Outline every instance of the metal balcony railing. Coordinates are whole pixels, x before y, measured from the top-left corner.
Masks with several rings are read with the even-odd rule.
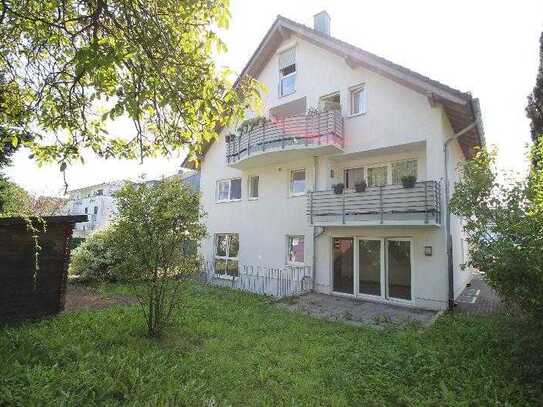
[[[332,145],[342,149],[344,144],[343,129],[343,118],[340,112],[332,111],[328,112],[321,112],[316,114],[292,116],[277,120],[267,121],[242,134],[232,135],[226,146],[226,160],[228,164],[234,163],[255,154],[284,149],[289,149],[309,147],[314,148],[321,145]]]
[[[307,213],[311,224],[325,225],[330,224],[368,223],[383,224],[396,222],[403,223],[427,223],[440,224],[440,184],[435,181],[417,182],[413,188],[406,188],[401,185],[389,185],[369,187],[363,192],[345,191],[341,194],[335,194],[333,190],[310,192],[307,199]]]

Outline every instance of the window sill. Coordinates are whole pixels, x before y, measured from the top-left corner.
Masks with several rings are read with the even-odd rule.
[[[366,114],[368,113],[366,112],[361,112],[359,113],[351,114],[346,116],[346,118],[353,118],[365,115]]]
[[[234,202],[241,202],[241,199],[237,199],[233,200],[228,200],[216,201],[216,204],[233,203]]]
[[[300,193],[292,194],[294,193],[289,194],[288,198],[294,198],[306,196],[307,192],[302,192],[304,193]]]
[[[293,90],[295,91],[282,95],[283,94],[278,94],[278,99],[284,98],[295,94],[296,92],[296,90]]]
[[[306,265],[305,263],[301,263],[287,262],[285,266],[290,267],[288,266],[293,267],[305,267]]]
[[[230,281],[234,280],[240,276],[233,276],[226,274],[216,274],[215,272],[214,277],[216,278],[224,280],[228,280]]]
[[[251,198],[248,198],[248,201],[258,201],[259,199],[259,197],[255,197]]]

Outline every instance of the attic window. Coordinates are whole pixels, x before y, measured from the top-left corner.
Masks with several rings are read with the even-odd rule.
[[[295,93],[296,69],[296,48],[291,48],[279,54],[279,72],[280,76],[279,91],[279,96],[286,96]]]

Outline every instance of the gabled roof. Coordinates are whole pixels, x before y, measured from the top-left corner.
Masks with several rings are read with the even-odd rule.
[[[346,63],[353,68],[362,67],[382,75],[428,97],[430,104],[438,103],[442,104],[454,131],[458,132],[473,123],[480,115],[479,101],[469,93],[460,91],[371,53],[340,40],[279,15],[266,34],[240,75],[238,79],[248,75],[256,79],[281,43],[292,34],[329,51],[345,59]],[[466,157],[472,156],[474,147],[484,145],[484,132],[480,120],[478,125],[460,137],[459,142]],[[182,165],[183,167],[194,168],[186,158]],[[210,143],[204,147],[204,154],[208,150]]]

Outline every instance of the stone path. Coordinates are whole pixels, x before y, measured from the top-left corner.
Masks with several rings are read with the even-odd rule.
[[[461,295],[457,298],[456,303],[455,311],[467,313],[485,314],[503,311],[504,305],[496,293],[484,280],[484,274],[475,271],[473,274],[471,285],[465,288]]]
[[[403,326],[410,323],[417,323],[425,325],[431,324],[438,316],[439,312],[404,307],[367,301],[357,300],[350,298],[314,293],[310,293],[297,297],[292,297],[278,301],[278,306],[292,311],[301,312],[319,318],[342,322],[347,324],[359,326],[364,325],[377,327],[394,326]]]

